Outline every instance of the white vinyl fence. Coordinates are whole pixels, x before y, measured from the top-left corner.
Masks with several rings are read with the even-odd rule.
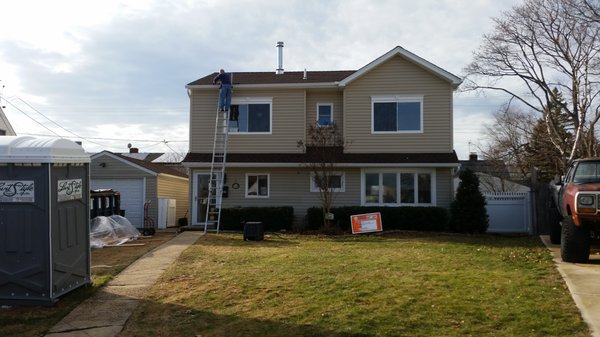
[[[487,232],[494,233],[533,233],[532,223],[531,192],[497,192],[495,193],[483,193],[487,202],[486,208],[489,216],[489,226]]]

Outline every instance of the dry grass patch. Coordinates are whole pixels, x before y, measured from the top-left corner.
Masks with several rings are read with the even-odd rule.
[[[53,307],[14,307],[6,309],[0,309],[0,337],[26,337],[42,336],[80,303],[94,294],[98,289],[109,281],[121,271],[140,257],[158,246],[174,237],[176,233],[166,232],[159,232],[155,236],[141,238],[133,243],[145,245],[110,247],[99,249],[92,249],[91,261],[92,265],[92,286],[80,288],[61,297],[58,303]]]
[[[435,234],[396,234],[398,235],[348,237],[272,236],[261,242],[243,242],[241,235],[207,235],[186,251],[152,290],[149,298],[135,313],[120,336],[437,336],[589,336],[588,330],[552,262],[550,255],[537,238],[489,236],[454,236]]]

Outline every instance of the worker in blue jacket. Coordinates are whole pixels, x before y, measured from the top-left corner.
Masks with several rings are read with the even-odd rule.
[[[219,73],[213,80],[213,84],[220,84],[219,101],[218,105],[219,111],[226,111],[230,109],[231,101],[232,87],[231,78],[229,74],[222,69],[220,69]]]

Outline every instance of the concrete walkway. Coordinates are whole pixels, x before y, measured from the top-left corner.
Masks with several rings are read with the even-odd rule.
[[[589,325],[593,337],[600,337],[600,255],[596,254],[590,255],[590,261],[586,264],[581,264],[567,263],[563,262],[560,256],[560,245],[551,244],[548,236],[540,236],[545,245],[549,248],[552,253],[553,259],[557,266],[557,268],[565,281],[570,291],[576,305],[579,309],[585,322]]]
[[[194,243],[204,233],[199,231],[185,231],[140,258],[120,273],[95,295],[82,303],[49,331],[46,337],[81,337],[85,336],[100,337],[114,337],[120,332],[139,302],[160,276],[179,255],[184,250]]]

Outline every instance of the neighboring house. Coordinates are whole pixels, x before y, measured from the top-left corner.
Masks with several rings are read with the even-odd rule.
[[[531,190],[528,186],[519,183],[510,179],[510,173],[505,163],[499,160],[479,160],[477,153],[470,153],[469,160],[463,160],[459,161],[460,166],[456,172],[454,178],[455,190],[460,182],[459,175],[462,170],[469,169],[475,173],[479,180],[480,184],[479,188],[482,193],[509,192],[527,192]]]
[[[334,206],[433,206],[448,207],[454,198],[453,171],[459,164],[453,148],[453,93],[460,83],[461,79],[400,47],[396,47],[358,70],[342,71],[258,72],[234,72],[233,77],[234,87],[232,105],[239,113],[239,124],[230,131],[226,170],[227,198],[223,198],[223,207],[245,206],[293,206],[297,223],[301,221],[308,208],[321,204],[309,170],[302,165],[307,155],[297,145],[299,140],[306,141],[308,126],[318,121],[322,125],[336,123],[348,143],[338,167],[337,191]],[[190,150],[182,164],[191,169],[190,200],[192,213],[190,225],[204,224],[203,204],[210,170],[218,92],[218,87],[212,84],[214,72],[186,85],[190,99]]]
[[[16,134],[10,123],[7,118],[2,109],[2,107],[0,107],[0,136],[16,136]]]
[[[154,223],[157,228],[177,225],[177,219],[187,217],[189,204],[188,194],[189,186],[188,178],[186,174],[170,167],[133,157],[155,159],[161,156],[134,153],[120,154],[105,151],[92,155],[90,169],[90,185],[92,189],[112,189],[121,193],[121,207],[125,212],[125,217],[136,227],[140,228],[144,226],[144,204],[149,200],[148,211],[148,216]]]

